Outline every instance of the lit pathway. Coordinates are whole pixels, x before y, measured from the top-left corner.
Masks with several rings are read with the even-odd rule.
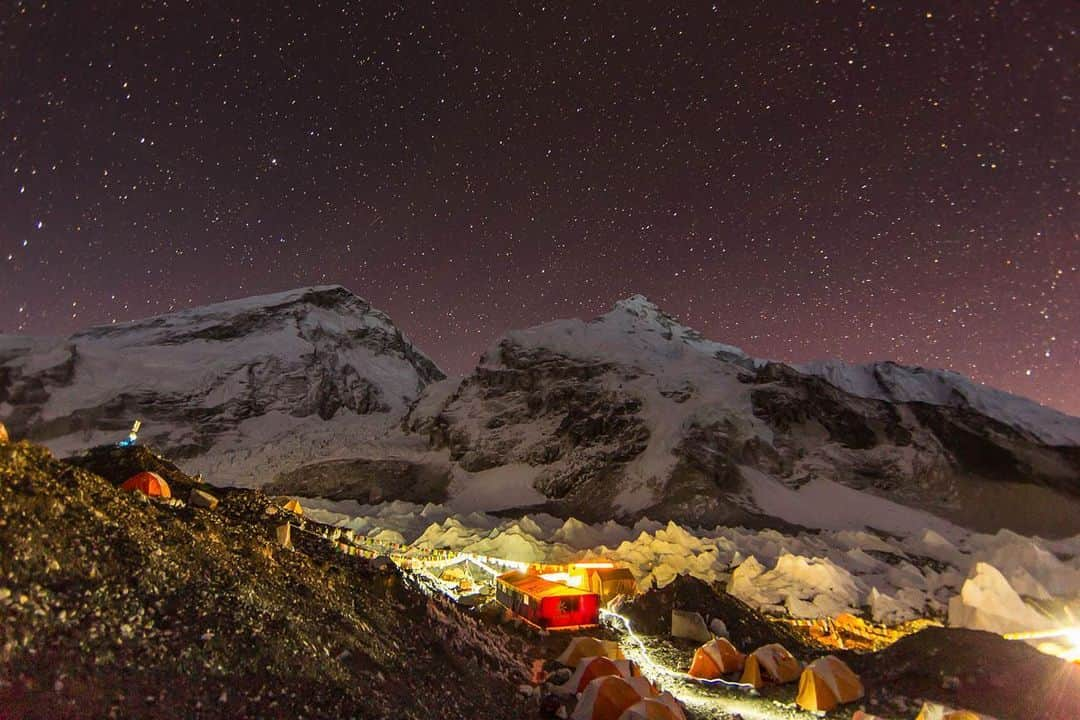
[[[692,677],[665,664],[662,649],[655,640],[635,634],[628,618],[613,612],[602,609],[600,618],[623,636],[621,644],[625,655],[639,665],[646,676],[655,681],[681,701],[699,720],[727,720],[738,716],[746,720],[800,720],[819,717],[799,710],[794,705],[777,702],[757,695],[750,686],[724,680],[706,681]],[[473,564],[494,576],[513,568],[528,567],[527,563],[508,561],[498,558],[449,551],[419,552],[412,548],[403,553],[398,548],[378,543],[367,538],[357,538],[356,544],[371,553],[388,555],[404,570],[424,577],[434,589],[456,599],[453,586],[439,579],[433,571],[464,562]]]
[[[661,658],[662,654],[651,639],[635,633],[628,619],[621,615],[604,610],[601,619],[623,633],[622,647],[625,655],[639,665],[646,676],[657,681],[690,709],[699,718],[717,720],[740,716],[746,720],[789,720],[818,717],[812,714],[803,712],[792,705],[783,704],[753,694],[750,686],[721,680],[715,681],[704,681],[690,676],[685,672],[671,668]]]

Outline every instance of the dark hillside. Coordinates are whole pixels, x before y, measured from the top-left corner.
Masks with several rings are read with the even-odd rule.
[[[160,504],[119,490],[101,476],[54,458],[45,449],[24,442],[0,445],[0,715],[4,718],[244,718],[360,717],[365,718],[518,718],[524,711],[516,691],[527,655],[511,637],[419,592],[401,574],[377,572],[365,559],[336,554],[328,542],[297,542],[298,551],[278,546],[273,531],[283,515],[261,491],[215,491],[222,501],[216,510]],[[180,499],[197,482],[143,449],[98,453],[87,460],[115,482],[148,463],[167,477]]]

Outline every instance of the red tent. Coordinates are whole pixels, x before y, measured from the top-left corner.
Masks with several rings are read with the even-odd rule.
[[[147,496],[169,498],[171,497],[171,491],[167,483],[161,476],[156,473],[148,471],[143,471],[134,475],[127,480],[120,486],[122,490],[130,492],[137,491],[142,493]]]
[[[547,580],[538,576],[515,571],[498,576],[496,597],[499,602],[525,619],[542,628],[555,628],[594,625],[598,624],[599,598],[597,594]]]

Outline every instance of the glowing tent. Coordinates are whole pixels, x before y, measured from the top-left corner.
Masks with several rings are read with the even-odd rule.
[[[915,720],[988,720],[986,716],[980,715],[972,711],[955,709],[933,702],[925,702]]]
[[[781,684],[795,681],[799,678],[802,668],[798,661],[782,645],[774,643],[757,648],[747,659],[741,679],[741,683],[753,685],[756,689],[764,686],[767,681]]]
[[[4,443],[8,443],[10,440],[8,432],[4,424],[0,421],[0,444]]]
[[[132,476],[128,479],[120,486],[121,490],[129,492],[138,492],[151,497],[171,498],[171,491],[167,483],[161,476],[154,472],[146,471],[142,471]]]
[[[599,596],[601,603],[606,604],[619,595],[633,596],[637,590],[637,585],[633,575],[627,568],[616,567],[603,563],[582,563],[571,568],[570,574],[577,586],[591,591]]]
[[[636,664],[628,660],[614,660],[604,657],[586,657],[579,661],[571,677],[560,689],[563,693],[581,693],[589,683],[599,677],[616,676],[624,678],[641,677],[642,673]]]
[[[652,696],[656,693],[648,680],[642,677],[626,678],[615,676],[605,676],[593,680],[585,687],[570,720],[618,720],[624,711],[642,700]]]
[[[671,693],[665,692],[654,698],[645,698],[624,711],[618,720],[686,720],[685,712]]]
[[[841,704],[853,702],[864,695],[864,690],[860,679],[845,663],[835,656],[829,655],[813,661],[803,672],[800,678],[796,704],[804,709],[814,712],[831,710]]]
[[[617,642],[597,639],[590,637],[574,637],[561,655],[557,658],[558,662],[569,667],[576,667],[581,659],[589,657],[606,657],[613,660],[622,660],[624,656]]]
[[[299,501],[294,498],[289,498],[282,506],[282,508],[297,515],[303,515],[304,511]]]
[[[704,679],[717,679],[727,674],[742,671],[745,664],[745,655],[738,651],[730,641],[725,638],[715,638],[700,647],[695,651],[689,673],[693,677]]]
[[[496,598],[498,602],[519,616],[542,628],[572,627],[598,624],[599,597],[594,593],[565,585],[519,571],[511,571],[497,576],[496,589]]]

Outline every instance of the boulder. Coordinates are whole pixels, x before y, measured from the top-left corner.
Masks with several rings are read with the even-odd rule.
[[[188,502],[193,506],[212,510],[216,508],[219,502],[218,498],[211,494],[205,491],[197,489],[192,489]]]
[[[713,635],[707,627],[703,618],[698,612],[678,610],[672,609],[671,633],[672,637],[688,639],[701,643],[709,642],[713,639]]]

